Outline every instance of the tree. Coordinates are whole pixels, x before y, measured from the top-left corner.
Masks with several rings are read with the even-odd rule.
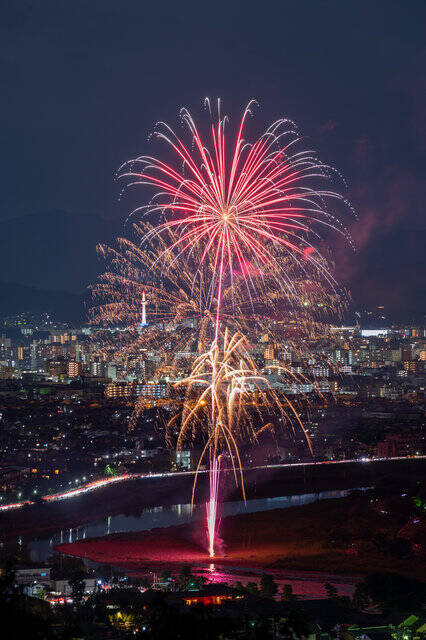
[[[113,476],[118,475],[118,474],[117,470],[116,470],[108,464],[105,467],[105,474],[108,476]]]
[[[281,594],[281,600],[287,602],[296,600],[297,598],[296,594],[293,593],[293,589],[291,584],[286,584],[285,586],[284,584]]]
[[[184,564],[186,565],[182,565],[179,575],[179,577],[183,579],[187,579],[192,578],[192,573],[190,565]]]
[[[377,573],[369,574],[362,585],[362,592],[367,597],[385,613],[395,611],[399,611],[403,613],[414,613],[422,610],[423,603],[426,599],[426,583],[394,573]]]
[[[312,632],[310,625],[306,617],[299,611],[296,610],[291,612],[285,622],[280,626],[279,630],[282,637],[287,640],[293,640],[300,639],[302,640],[309,637]]]
[[[392,555],[398,558],[404,558],[408,557],[412,555],[412,545],[410,540],[404,538],[396,537],[391,541],[389,550]]]
[[[369,607],[371,603],[371,601],[369,596],[368,589],[365,583],[358,583],[355,588],[352,600],[352,606],[357,610],[361,611]]]
[[[375,534],[372,538],[372,542],[376,548],[378,552],[383,553],[387,553],[390,544],[388,535],[386,533],[379,531],[379,532]]]
[[[84,572],[85,566],[83,562],[80,558],[68,557],[61,554],[54,554],[49,561],[52,568],[51,574],[53,579],[60,578],[64,575],[73,575],[76,571],[80,571]],[[111,569],[109,565],[101,565],[97,571],[102,578],[107,577],[110,573]]]
[[[8,559],[2,569],[0,576],[0,596],[1,602],[6,602],[12,595],[16,591],[15,584],[15,572],[14,563],[12,559]]]
[[[246,586],[246,588],[249,593],[256,594],[258,593],[258,587],[256,583],[254,582],[249,581]]]
[[[273,598],[276,594],[278,590],[277,584],[271,575],[267,574],[263,574],[260,583],[260,591],[263,596]]]
[[[247,590],[246,589],[242,583],[241,581],[236,581],[233,585],[234,590],[240,595],[246,593]]]
[[[0,575],[0,614],[1,620],[9,622],[14,631],[9,633],[5,632],[7,637],[24,638],[30,638],[48,640],[53,638],[52,627],[52,613],[46,603],[46,607],[42,607],[40,602],[37,606],[34,600],[23,594],[22,586],[16,585],[15,578],[14,559],[10,558],[2,565]]]
[[[82,602],[85,590],[85,573],[81,570],[76,570],[72,575],[68,582],[68,583],[71,588],[71,596],[74,603],[79,604]]]
[[[337,588],[329,583],[325,583],[324,588],[325,586],[326,595],[327,599],[333,600],[337,599],[338,595],[338,591]]]
[[[195,579],[192,573],[190,565],[182,565],[180,572],[178,576],[178,582],[179,588],[183,590],[187,590],[191,586],[195,586]]]

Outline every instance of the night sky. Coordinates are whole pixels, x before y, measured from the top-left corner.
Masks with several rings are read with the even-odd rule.
[[[224,110],[235,120],[250,97],[260,101],[255,123],[261,127],[282,114],[295,120],[321,158],[339,168],[348,181],[348,196],[359,213],[359,220],[346,219],[359,248],[356,253],[336,240],[336,278],[351,287],[355,308],[384,305],[390,317],[424,316],[426,297],[424,282],[425,263],[426,79],[425,1],[289,1],[166,2],[91,0],[48,0],[27,2],[12,0],[2,3],[0,38],[2,185],[0,196],[0,236],[11,238],[0,260],[0,281],[77,292],[87,286],[83,275],[78,282],[72,274],[92,274],[95,239],[82,245],[79,235],[96,236],[96,228],[121,229],[132,202],[118,199],[119,190],[113,174],[122,161],[139,154],[154,152],[146,137],[160,118],[176,125],[178,109],[185,104],[197,116],[202,115],[203,96],[222,97]],[[81,219],[65,241],[70,245],[68,270],[53,269],[47,248],[64,239],[63,218]],[[57,280],[51,275],[37,283],[42,269],[58,273]],[[39,251],[21,250],[33,244],[41,247]]]

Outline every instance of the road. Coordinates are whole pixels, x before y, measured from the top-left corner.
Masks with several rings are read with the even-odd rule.
[[[46,502],[53,502],[68,499],[82,495],[113,484],[130,480],[141,479],[170,478],[176,477],[195,476],[196,471],[179,471],[177,472],[151,473],[145,474],[127,474],[101,479],[61,493],[43,496],[42,500]],[[374,463],[398,461],[411,461],[426,460],[426,455],[419,456],[403,456],[391,458],[373,458],[351,459],[331,461],[304,462],[296,463],[287,463],[256,466],[242,469],[244,472],[253,471],[269,470],[290,468],[317,467],[325,465],[334,465],[357,464],[364,465],[372,462]],[[0,506],[0,512],[21,508],[25,506],[34,504],[33,501],[27,500],[27,501],[12,503]],[[200,470],[198,474],[207,474],[209,470]],[[230,471],[230,469],[223,469],[222,471]]]

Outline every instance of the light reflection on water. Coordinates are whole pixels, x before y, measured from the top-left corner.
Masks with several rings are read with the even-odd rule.
[[[58,544],[69,543],[92,537],[98,537],[114,533],[143,531],[159,527],[167,527],[185,523],[193,519],[199,519],[204,517],[205,511],[204,505],[197,505],[191,515],[191,504],[175,504],[177,505],[159,506],[142,509],[139,515],[129,515],[121,514],[112,516],[73,528],[60,530],[55,534],[47,538],[36,538],[27,542],[33,562],[44,562],[53,552],[53,547]],[[220,504],[220,516],[224,517],[244,513],[251,513],[304,505],[320,500],[342,498],[349,494],[351,490],[335,490],[287,496],[247,500],[245,505],[243,501],[225,502]]]

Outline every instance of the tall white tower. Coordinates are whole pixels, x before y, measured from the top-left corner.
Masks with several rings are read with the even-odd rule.
[[[147,325],[146,310],[146,304],[147,304],[145,292],[143,292],[142,297],[142,317],[141,326],[145,326]]]

